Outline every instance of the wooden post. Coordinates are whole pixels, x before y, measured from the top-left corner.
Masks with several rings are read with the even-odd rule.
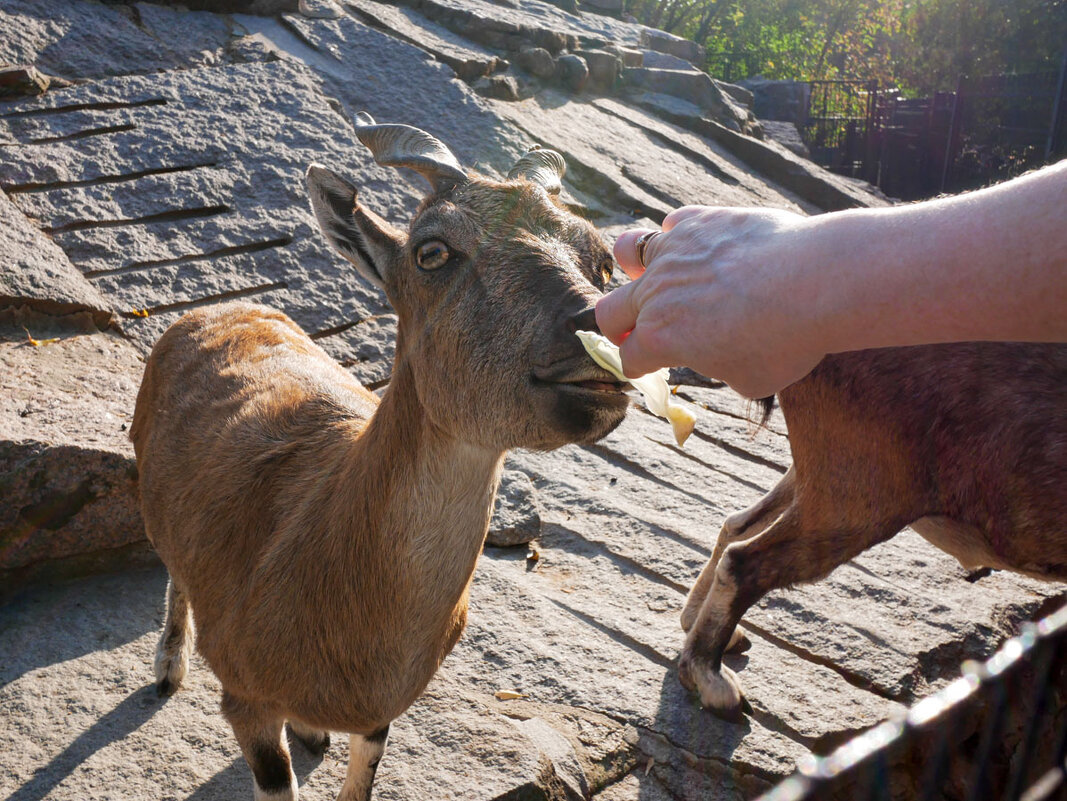
[[[952,113],[946,147],[945,157],[940,185],[940,192],[945,192],[948,181],[950,171],[954,158],[962,113],[963,97],[964,75],[960,74],[958,78],[956,90],[953,101]]]
[[[875,142],[883,133],[880,127],[881,121],[878,116],[879,85],[877,79],[872,79],[867,85],[866,127],[863,158],[863,172],[862,177],[869,182],[878,185],[880,180],[880,166],[875,154]]]
[[[1061,131],[1067,117],[1067,99],[1065,95],[1067,91],[1067,47],[1065,47],[1058,79],[1054,100],[1048,137],[1046,146],[1044,159],[1046,163],[1051,162],[1054,152],[1057,148],[1057,144],[1061,136]]]

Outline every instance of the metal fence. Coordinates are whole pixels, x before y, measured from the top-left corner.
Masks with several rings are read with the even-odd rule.
[[[814,161],[835,171],[852,175],[864,173],[865,165],[870,164],[874,153],[871,148],[873,142],[871,134],[879,127],[879,99],[888,90],[880,89],[877,81],[822,80],[809,82],[810,90],[807,113],[801,128],[801,135]]]
[[[873,182],[889,195],[909,200],[971,189],[1009,178],[1067,155],[1067,51],[1059,71],[960,78],[955,91],[917,99],[903,98],[894,87],[880,87],[873,81],[812,81],[808,113],[799,128],[814,160],[829,169]]]
[[[1067,694],[1067,611],[1067,607],[1035,624],[1026,624],[1021,635],[1009,641],[986,663],[964,663],[962,678],[911,708],[905,715],[888,721],[851,740],[826,757],[813,757],[798,766],[797,773],[763,796],[758,801],[948,801],[1046,801],[1067,799],[1067,710],[1063,702]]]

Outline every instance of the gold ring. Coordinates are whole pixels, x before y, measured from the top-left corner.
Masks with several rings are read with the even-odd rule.
[[[644,234],[637,239],[636,244],[636,253],[638,262],[642,267],[646,267],[645,260],[645,252],[648,245],[654,237],[660,235],[662,231],[653,231]]]

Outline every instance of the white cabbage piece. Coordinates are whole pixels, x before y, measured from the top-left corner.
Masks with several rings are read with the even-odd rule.
[[[677,444],[681,446],[693,431],[696,420],[695,416],[689,409],[674,402],[667,381],[670,372],[665,368],[633,379],[627,378],[623,372],[619,348],[606,337],[595,332],[579,330],[576,334],[593,360],[620,380],[628,382],[642,393],[647,407],[655,414],[665,418],[671,423]]]

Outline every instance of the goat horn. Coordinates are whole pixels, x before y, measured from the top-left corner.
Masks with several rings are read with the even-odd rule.
[[[401,124],[377,124],[369,114],[360,111],[355,120],[356,134],[360,141],[370,149],[376,162],[384,166],[411,168],[418,172],[429,181],[435,192],[442,192],[468,181],[468,177],[451,151],[435,137],[418,128]]]
[[[566,165],[562,156],[556,151],[540,148],[536,146],[520,158],[508,173],[508,179],[522,178],[542,185],[549,194],[559,194],[562,188],[560,180],[566,170]]]

